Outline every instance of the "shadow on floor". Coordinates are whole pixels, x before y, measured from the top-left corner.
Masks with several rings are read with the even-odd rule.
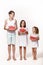
[[[38,54],[38,58],[42,58],[43,56],[43,52],[39,53]]]
[[[43,53],[41,52],[42,53],[38,53],[37,56],[39,58],[43,58]],[[27,57],[31,57],[32,55],[32,53],[28,53],[27,56]]]

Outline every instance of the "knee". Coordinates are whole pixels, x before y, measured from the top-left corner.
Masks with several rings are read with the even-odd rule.
[[[8,45],[8,47],[12,46],[10,45],[12,44]]]

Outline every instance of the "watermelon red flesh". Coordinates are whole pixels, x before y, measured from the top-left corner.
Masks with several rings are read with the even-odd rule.
[[[24,29],[20,29],[20,32],[25,32],[27,30]]]
[[[30,36],[30,39],[37,39],[37,37]]]
[[[15,27],[13,26],[9,26],[9,30],[15,30]]]

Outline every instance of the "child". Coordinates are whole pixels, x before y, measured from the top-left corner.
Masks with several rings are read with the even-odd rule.
[[[32,43],[32,49],[33,59],[36,60],[37,58],[37,50],[39,37],[39,29],[38,28],[34,26],[32,29],[32,34],[30,35],[30,39]]]
[[[19,38],[19,44],[20,56],[20,60],[22,60],[22,46],[24,50],[24,60],[26,60],[26,48],[27,42],[28,36],[27,38],[28,32],[26,28],[26,24],[25,20],[21,20],[20,24],[20,28],[18,32]]]
[[[8,15],[9,13],[9,20],[8,18],[5,22],[4,29],[7,30],[7,35],[8,47],[8,59],[6,60],[10,60],[11,58],[11,47],[12,45],[13,56],[13,60],[16,60],[15,55],[15,50],[16,38],[16,34],[17,26],[17,22],[15,18],[14,20],[15,12],[13,11],[9,11]]]

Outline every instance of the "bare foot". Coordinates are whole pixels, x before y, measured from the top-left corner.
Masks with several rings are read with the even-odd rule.
[[[37,58],[33,58],[33,60],[37,60]]]
[[[19,59],[22,60],[22,58]]]
[[[15,60],[17,59],[13,57],[13,60]]]
[[[25,57],[24,60],[27,60]]]
[[[17,59],[13,58],[14,61],[17,61],[15,60]]]
[[[10,57],[6,60],[9,61],[11,58]]]

